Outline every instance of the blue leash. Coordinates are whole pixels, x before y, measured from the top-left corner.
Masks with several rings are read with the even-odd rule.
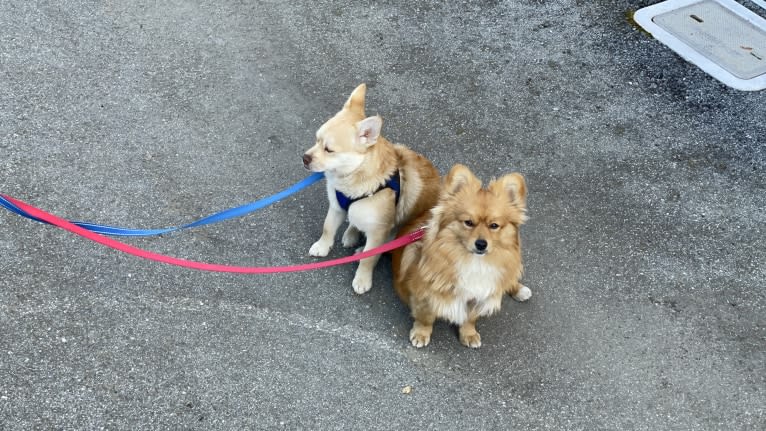
[[[236,217],[242,216],[251,212],[256,211],[273,204],[319,181],[325,176],[321,173],[312,173],[311,175],[290,187],[273,195],[248,204],[222,211],[185,225],[161,229],[151,229],[147,230],[116,227],[85,222],[71,222],[74,224],[88,230],[96,233],[114,236],[146,236],[159,235],[176,231],[215,223]],[[4,207],[10,211],[24,217],[43,223],[48,223],[30,215],[0,195],[0,206]]]

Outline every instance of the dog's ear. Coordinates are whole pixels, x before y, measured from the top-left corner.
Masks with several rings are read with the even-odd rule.
[[[369,117],[357,123],[357,132],[358,142],[365,147],[370,147],[376,143],[381,131],[382,125],[382,118],[379,116],[372,116],[374,117]]]
[[[500,178],[494,181],[489,185],[489,189],[496,194],[506,194],[509,198],[512,205],[524,212],[526,211],[526,202],[527,190],[524,177],[518,173],[511,173]],[[525,216],[523,220],[527,220]]]
[[[467,186],[472,186],[476,188],[481,188],[481,183],[466,166],[457,163],[449,172],[444,183],[444,190],[448,195],[453,195],[462,189]]]
[[[354,90],[344,105],[343,109],[350,111],[362,117],[366,116],[365,115],[365,106],[366,84],[362,83]]]

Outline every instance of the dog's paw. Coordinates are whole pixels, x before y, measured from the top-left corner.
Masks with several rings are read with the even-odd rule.
[[[523,285],[522,284],[516,294],[512,295],[513,299],[517,301],[522,302],[527,301],[532,295],[532,294],[531,290],[527,287]]]
[[[361,295],[369,291],[372,287],[372,274],[359,274],[358,271],[352,282],[352,286],[355,292],[356,293]]]
[[[409,338],[412,345],[417,348],[421,348],[426,346],[430,343],[430,339],[431,333],[420,330],[413,328],[410,332],[410,336]]]
[[[342,237],[342,243],[343,247],[350,248],[355,246],[359,243],[360,239],[360,234],[359,230],[354,227],[349,226],[344,233]]]
[[[475,331],[471,333],[466,334],[460,333],[460,341],[464,346],[472,348],[477,348],[481,347],[481,337],[479,333]]]
[[[309,251],[310,256],[319,257],[323,257],[327,256],[331,248],[331,244],[326,243],[321,240],[319,240],[312,245]]]

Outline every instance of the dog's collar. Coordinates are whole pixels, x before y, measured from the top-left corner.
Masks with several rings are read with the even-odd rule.
[[[401,186],[400,185],[400,175],[397,169],[392,176],[387,179],[383,185],[373,192],[356,198],[351,198],[339,191],[335,190],[337,200],[340,206],[344,211],[348,211],[349,207],[356,201],[369,197],[386,188],[392,189],[395,193],[395,203],[398,204]]]

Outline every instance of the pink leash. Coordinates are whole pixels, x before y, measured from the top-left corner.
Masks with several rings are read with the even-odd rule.
[[[306,271],[344,264],[387,252],[417,241],[424,236],[424,229],[417,230],[373,249],[350,256],[342,258],[306,264],[288,266],[268,267],[245,267],[205,263],[176,258],[159,254],[138,248],[92,232],[63,219],[43,211],[6,195],[2,196],[32,216],[58,227],[119,251],[146,259],[176,266],[206,271],[251,274],[265,274]]]

